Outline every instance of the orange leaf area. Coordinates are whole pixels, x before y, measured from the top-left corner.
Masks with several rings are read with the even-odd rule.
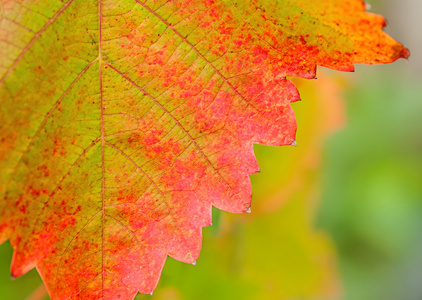
[[[1,5],[0,34],[0,138],[2,142],[0,150],[0,241],[9,239],[14,251],[11,272],[16,278],[36,266],[53,299],[132,299],[137,292],[150,293],[156,286],[167,255],[187,263],[195,263],[201,248],[202,228],[211,224],[212,206],[231,212],[239,213],[249,211],[251,199],[250,175],[259,171],[252,144],[279,146],[295,143],[296,121],[290,104],[300,99],[296,87],[286,76],[314,78],[317,65],[350,72],[354,63],[387,63],[409,55],[408,50],[381,31],[385,23],[382,17],[366,13],[362,0],[311,2],[307,1],[233,0],[104,0],[98,1],[76,0],[42,0],[31,2],[20,0],[2,0]]]

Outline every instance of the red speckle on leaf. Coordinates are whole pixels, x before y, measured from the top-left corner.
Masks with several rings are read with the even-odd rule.
[[[37,170],[43,173],[44,176],[47,177],[50,175],[50,172],[47,166],[45,165],[41,165],[37,167]]]

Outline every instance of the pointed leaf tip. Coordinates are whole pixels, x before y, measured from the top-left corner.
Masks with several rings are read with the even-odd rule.
[[[409,58],[411,54],[409,49],[405,47],[404,47],[401,52],[400,55],[401,58],[407,59]]]
[[[296,140],[292,140],[294,141],[289,145],[291,145],[295,147],[297,146],[297,144]]]
[[[251,207],[250,207],[244,212],[248,213],[251,213]]]
[[[195,260],[192,264],[192,265],[196,266],[196,262]]]

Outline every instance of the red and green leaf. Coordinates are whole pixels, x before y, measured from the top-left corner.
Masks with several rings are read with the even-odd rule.
[[[27,1],[21,0],[2,0],[1,5],[0,34],[0,175],[0,239],[9,240],[14,249],[12,276],[19,276],[36,266],[54,299],[80,298],[131,299],[137,292],[150,293],[156,285],[167,255],[188,263],[194,263],[200,253],[202,228],[211,224],[211,206],[237,213],[249,211],[251,195],[249,175],[259,171],[253,152],[253,143],[279,146],[294,143],[297,124],[289,103],[299,100],[298,92],[288,76],[314,78],[317,65],[351,72],[355,63],[387,63],[409,55],[408,50],[381,31],[386,22],[382,17],[364,12],[365,6],[361,0],[338,1],[266,0],[104,0],[100,1],[72,0],[65,2],[54,0]]]

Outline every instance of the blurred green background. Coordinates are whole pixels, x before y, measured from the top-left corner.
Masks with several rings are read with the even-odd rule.
[[[262,173],[251,176],[254,191],[252,213],[247,215],[234,215],[214,210],[213,226],[204,229],[203,249],[196,266],[188,265],[168,259],[158,287],[153,296],[138,294],[137,299],[332,299],[358,300],[422,299],[422,40],[420,15],[422,4],[421,0],[385,1],[371,1],[372,11],[383,14],[390,23],[387,32],[410,48],[412,55],[408,62],[402,60],[390,65],[378,66],[358,66],[355,73],[345,74],[320,69],[317,81],[297,81],[303,101],[293,105],[298,121],[298,146],[274,148],[256,145],[255,149]],[[0,246],[0,300],[16,300],[25,299],[32,294],[34,300],[44,298],[32,293],[42,284],[35,270],[11,282],[9,269],[12,253],[10,246],[7,242]],[[339,129],[345,117],[346,123]]]
[[[347,125],[345,129],[336,133],[328,139],[323,156],[322,204],[317,224],[328,231],[335,241],[345,293],[345,299],[422,299],[422,129],[422,88],[415,78],[394,77],[391,72],[394,68],[383,68],[386,72],[377,72],[364,68],[358,68],[360,83],[347,93]]]

